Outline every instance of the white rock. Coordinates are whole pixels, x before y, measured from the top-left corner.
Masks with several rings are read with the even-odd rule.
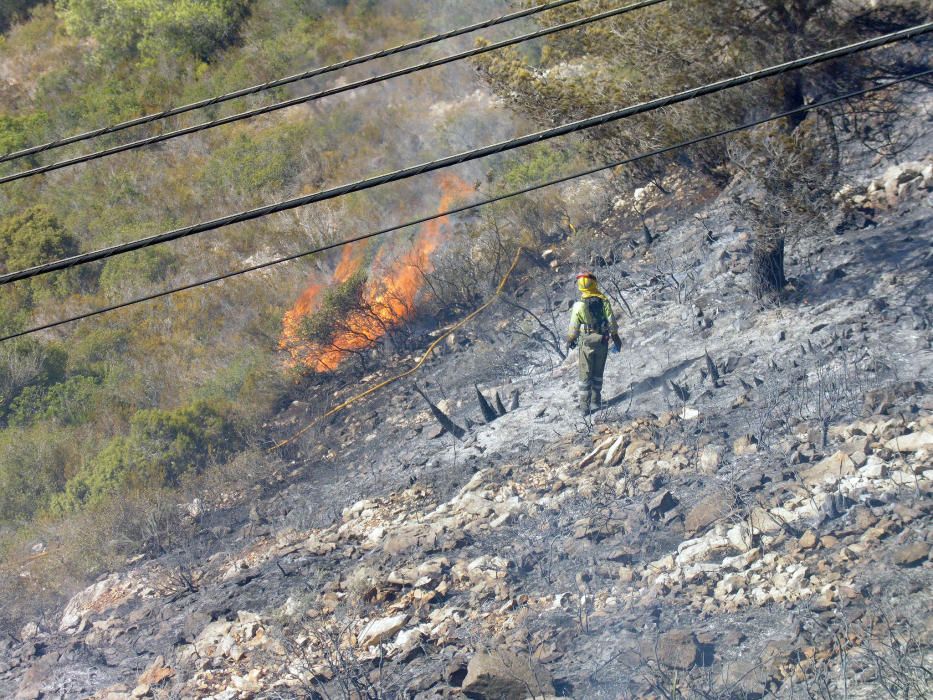
[[[754,548],[742,554],[726,557],[722,561],[722,567],[737,570],[743,570],[747,568],[760,557],[760,549]]]
[[[396,634],[407,622],[409,618],[408,614],[403,613],[391,617],[370,621],[359,634],[358,639],[359,646],[366,648],[373,646]]]
[[[709,536],[699,540],[695,540],[686,547],[679,547],[679,552],[675,562],[681,566],[698,560],[707,558],[712,552],[722,549],[728,548],[730,544],[729,540],[724,537]]]
[[[859,469],[859,473],[865,477],[874,479],[881,478],[885,475],[886,467],[884,460],[876,455],[872,455],[868,457],[866,464]]]
[[[616,458],[619,457],[626,443],[625,436],[623,435],[619,435],[607,451],[604,461],[604,466],[609,466],[615,463]]]
[[[697,409],[690,407],[684,406],[678,415],[681,419],[686,420],[691,420],[695,419],[699,417],[700,413]]]
[[[900,452],[915,452],[923,448],[933,448],[933,431],[911,433],[890,439],[885,443],[885,447],[890,450]]]
[[[65,607],[58,631],[64,631],[78,626],[84,615],[94,604],[104,594],[115,590],[122,579],[119,574],[115,573],[76,594]]]
[[[751,549],[752,537],[751,531],[745,523],[739,523],[728,530],[726,536],[732,546],[741,552],[745,552]]]
[[[721,461],[722,453],[723,448],[709,445],[702,450],[700,457],[700,465],[703,472],[711,475],[717,471]]]

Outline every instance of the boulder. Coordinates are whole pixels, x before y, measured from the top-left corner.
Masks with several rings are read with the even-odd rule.
[[[751,435],[744,435],[733,442],[733,451],[736,456],[748,455],[757,453],[758,449],[758,442],[757,438]]]
[[[394,636],[398,631],[402,629],[409,619],[408,615],[403,613],[398,615],[369,622],[360,633],[358,637],[358,643],[360,647],[366,648],[380,643]]]
[[[713,494],[704,498],[692,507],[687,513],[685,519],[685,530],[689,533],[696,533],[706,528],[720,518],[724,513],[724,499],[718,494]]]
[[[529,697],[541,697],[555,694],[553,680],[549,672],[535,660],[526,656],[520,656],[505,649],[500,649],[489,652],[479,652],[472,657],[467,668],[467,674],[463,681],[462,690],[467,697],[479,700],[523,700]]]
[[[722,448],[710,445],[706,445],[701,453],[699,459],[701,471],[706,474],[714,474],[717,472],[722,459]]]
[[[930,549],[930,545],[920,540],[896,549],[892,557],[895,564],[906,567],[919,565],[929,557]]]
[[[925,431],[921,432],[915,432],[893,438],[885,442],[885,447],[890,450],[898,452],[916,452],[922,449],[933,449],[933,431]]]
[[[798,541],[798,543],[801,549],[813,549],[817,544],[818,540],[815,531],[809,530],[802,535]]]
[[[656,653],[658,661],[662,664],[673,669],[686,670],[694,666],[696,662],[699,649],[696,639],[690,630],[672,630],[661,635],[657,640]]]
[[[810,485],[820,484],[828,480],[835,482],[844,476],[852,475],[857,472],[856,466],[850,457],[844,452],[838,451],[832,455],[822,460],[806,470],[801,471],[800,475],[804,482]]]
[[[651,499],[646,506],[648,514],[654,518],[658,518],[677,506],[678,502],[676,498],[668,490],[660,493]]]
[[[140,676],[137,681],[137,686],[148,686],[146,687],[156,686],[164,680],[173,676],[175,672],[170,668],[166,667],[164,657],[159,654]]]

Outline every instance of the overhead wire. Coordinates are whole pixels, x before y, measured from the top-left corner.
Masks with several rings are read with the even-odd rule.
[[[785,118],[889,88],[902,83],[919,79],[933,75],[933,68],[772,115],[627,158],[614,161],[486,199],[457,207],[340,241],[249,266],[180,286],[150,294],[67,318],[37,326],[1,337],[1,342],[36,333],[88,318],[164,297],[302,258],[320,254],[335,249],[478,208],[649,158],[658,156]]]
[[[202,131],[317,100],[443,65],[459,61],[503,48],[625,14],[643,8],[662,3],[669,0],[640,0],[635,3],[482,46],[348,83],[213,120],[144,138],[123,144],[0,177],[0,185],[91,161]]]
[[[918,36],[933,31],[933,21],[895,32],[700,86],[677,93],[509,140],[416,165],[310,194],[128,242],[0,275],[0,285],[82,265],[152,246],[338,197],[504,152],[659,109],[805,67]]]
[[[0,163],[18,159],[123,130],[161,120],[188,112],[220,104],[235,99],[256,94],[304,80],[309,79],[437,43],[476,31],[493,27],[581,1],[577,0],[555,0],[544,4],[537,5],[444,32],[421,38],[378,51],[373,52],[223,94],[167,109],[114,124],[0,155]]]

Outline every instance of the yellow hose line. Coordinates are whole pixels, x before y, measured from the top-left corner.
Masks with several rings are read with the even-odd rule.
[[[389,385],[415,373],[426,361],[437,346],[454,332],[462,327],[488,308],[498,299],[511,275],[517,266],[524,249],[519,248],[510,266],[498,286],[494,294],[483,304],[458,322],[431,343],[417,363],[407,371],[385,380],[371,387],[365,391],[330,409],[290,437],[269,448],[268,452],[273,452],[293,442],[321,421],[345,409],[352,404],[384,388]]]
[[[49,550],[44,550],[44,551],[31,555],[17,562],[11,562],[10,565],[14,567],[24,566],[28,564],[38,560],[49,555]]]

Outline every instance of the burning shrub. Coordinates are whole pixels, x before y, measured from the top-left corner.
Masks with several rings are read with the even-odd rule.
[[[412,311],[404,299],[389,289],[382,289],[368,283],[368,274],[361,269],[342,282],[338,282],[322,292],[316,310],[298,318],[294,331],[283,340],[282,347],[288,350],[296,364],[313,368],[319,372],[333,372],[346,357],[353,355],[363,358],[364,354],[401,323]]]
[[[322,347],[331,345],[340,330],[347,328],[347,317],[362,312],[364,306],[363,295],[367,277],[364,271],[358,271],[345,281],[338,283],[324,291],[320,306],[317,311],[303,318],[300,323],[300,333],[304,341]]]

